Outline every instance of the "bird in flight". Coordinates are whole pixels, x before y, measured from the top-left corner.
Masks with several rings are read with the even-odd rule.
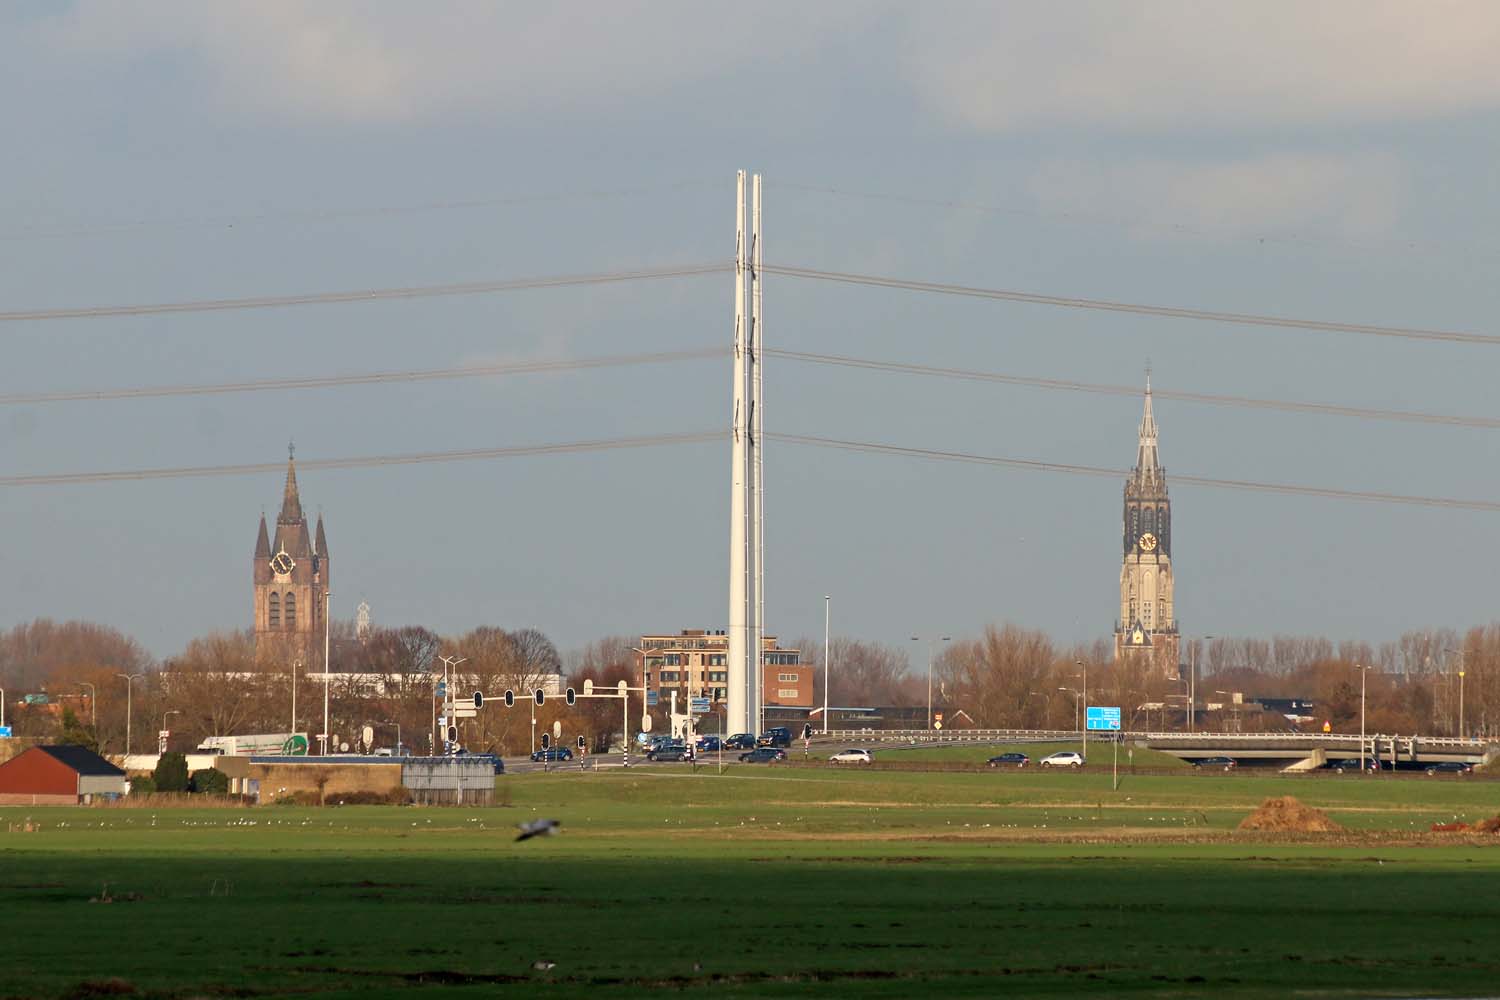
[[[536,836],[557,834],[561,822],[553,819],[538,819],[517,825],[521,832],[515,840],[523,841]]]

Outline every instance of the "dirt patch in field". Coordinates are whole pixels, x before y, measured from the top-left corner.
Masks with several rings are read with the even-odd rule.
[[[1249,831],[1288,833],[1343,833],[1346,829],[1332,820],[1321,810],[1303,804],[1293,796],[1271,797],[1241,822],[1237,829]]]
[[[1434,824],[1430,828],[1433,833],[1467,833],[1500,834],[1500,816],[1495,816],[1472,824],[1460,821],[1448,823]]]

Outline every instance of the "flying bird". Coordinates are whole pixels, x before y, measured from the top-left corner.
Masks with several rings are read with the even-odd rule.
[[[516,838],[518,842],[542,835],[553,835],[558,832],[561,822],[553,819],[537,819],[517,825],[521,832]]]

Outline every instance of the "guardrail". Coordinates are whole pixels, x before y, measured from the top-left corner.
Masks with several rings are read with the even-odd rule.
[[[1071,730],[975,729],[953,730],[905,729],[845,729],[813,734],[817,739],[841,742],[893,742],[936,745],[981,742],[1037,742],[1080,741],[1085,737],[1083,731]],[[1088,731],[1088,739],[1103,741],[1114,739],[1169,744],[1210,744],[1219,746],[1276,743],[1313,747],[1347,747],[1357,750],[1361,740],[1360,734],[1330,733],[1239,733],[1123,731]],[[1403,746],[1413,739],[1421,747],[1432,749],[1449,748],[1461,752],[1482,753],[1498,743],[1488,739],[1394,734]],[[1393,734],[1369,732],[1363,737],[1366,743],[1376,739],[1388,745]]]

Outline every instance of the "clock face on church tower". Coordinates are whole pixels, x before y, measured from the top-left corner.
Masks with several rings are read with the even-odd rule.
[[[281,550],[270,560],[270,565],[274,572],[280,575],[289,575],[295,566],[295,562],[285,550]]]
[[[1144,551],[1149,552],[1154,551],[1157,545],[1157,540],[1153,533],[1148,532],[1141,535],[1139,539],[1140,548]]]

